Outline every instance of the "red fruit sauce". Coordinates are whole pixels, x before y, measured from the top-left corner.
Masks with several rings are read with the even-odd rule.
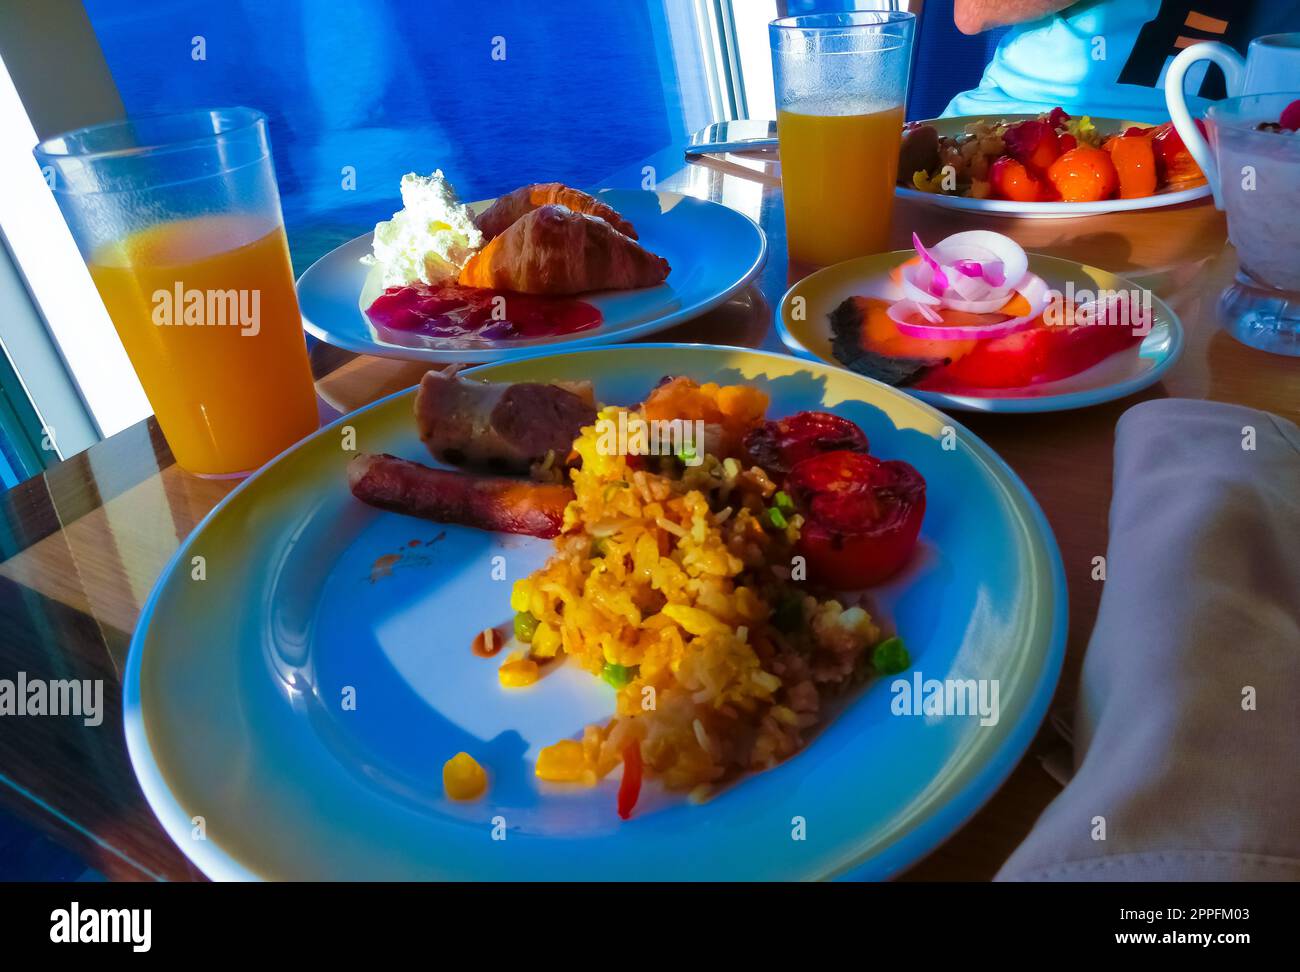
[[[597,326],[602,320],[601,312],[593,305],[575,298],[526,294],[483,288],[469,287],[452,283],[435,286],[420,284],[390,288],[372,302],[366,313],[372,323],[379,327],[443,339],[472,339],[495,342],[569,334]],[[499,306],[500,311],[494,320],[494,312]]]

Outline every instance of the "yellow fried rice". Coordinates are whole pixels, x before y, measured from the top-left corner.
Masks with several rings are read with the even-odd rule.
[[[581,744],[566,740],[543,751],[536,770],[545,779],[594,782],[620,764],[625,748],[638,741],[646,770],[671,789],[707,792],[708,786],[745,770],[768,768],[798,751],[823,716],[824,701],[859,678],[881,632],[865,610],[810,595],[801,583],[794,549],[802,519],[796,514],[774,518],[768,512],[777,488],[759,467],[745,467],[737,457],[708,454],[698,466],[688,466],[670,459],[605,454],[598,445],[597,425],[583,429],[574,446],[580,461],[571,474],[575,497],[565,511],[563,531],[546,566],[514,585],[510,605],[536,620],[529,647],[533,660],[562,655],[617,687],[615,713],[608,724],[587,726]],[[602,409],[599,420],[617,421],[620,408]]]

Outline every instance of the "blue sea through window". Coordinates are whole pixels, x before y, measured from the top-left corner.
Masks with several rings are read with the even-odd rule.
[[[328,0],[86,0],[86,8],[127,111],[132,114],[239,103],[267,113],[288,233],[297,271],[332,247],[392,214],[402,173],[442,168],[465,200],[490,197],[531,181],[561,181],[578,186],[592,186],[679,141],[687,129],[682,90],[702,80],[678,77],[683,58],[673,59],[669,20],[675,17],[679,38],[686,3],[651,0],[570,0],[549,5],[530,0],[372,0],[361,4]]]

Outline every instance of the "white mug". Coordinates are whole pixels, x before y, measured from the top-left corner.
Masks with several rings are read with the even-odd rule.
[[[1282,33],[1258,37],[1251,41],[1245,59],[1233,49],[1219,42],[1198,43],[1185,48],[1172,61],[1167,71],[1164,85],[1167,106],[1174,125],[1189,151],[1210,183],[1217,207],[1222,208],[1222,199],[1213,156],[1208,144],[1197,128],[1188,109],[1184,89],[1186,72],[1199,60],[1208,60],[1218,65],[1225,75],[1227,93],[1229,97],[1300,89],[1300,33]]]

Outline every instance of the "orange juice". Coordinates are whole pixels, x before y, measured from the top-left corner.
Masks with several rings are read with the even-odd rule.
[[[904,116],[902,106],[876,112],[844,115],[809,115],[782,109],[778,111],[778,130],[789,256],[793,261],[824,265],[887,249],[900,142]]]
[[[294,288],[287,242],[282,227],[246,216],[207,216],[161,223],[97,250],[88,261],[88,267],[178,463],[193,474],[220,475],[251,471],[319,426],[316,400]]]

